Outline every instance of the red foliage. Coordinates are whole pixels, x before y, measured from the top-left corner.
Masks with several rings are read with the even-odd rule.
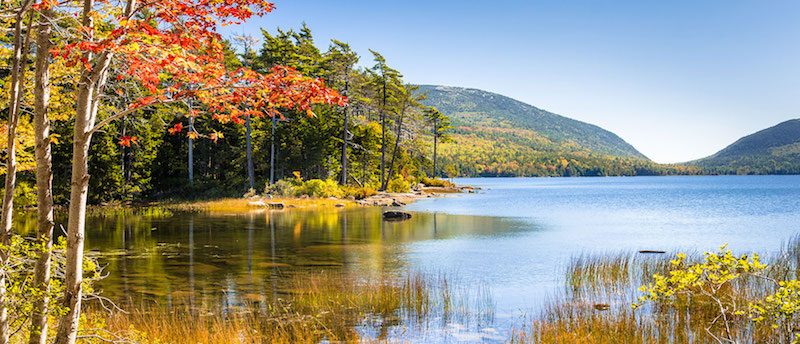
[[[125,146],[130,147],[132,143],[136,143],[137,139],[137,137],[126,136],[122,136],[119,142],[120,147],[121,146]]]
[[[240,23],[254,16],[262,16],[274,10],[274,4],[265,0],[161,0],[157,1],[138,1],[135,10],[128,17],[118,16],[102,24],[104,31],[99,40],[91,39],[94,29],[81,27],[84,37],[52,52],[72,65],[83,65],[88,71],[97,68],[103,57],[113,57],[115,62],[116,83],[133,83],[145,91],[140,97],[130,102],[127,108],[135,109],[159,103],[167,103],[189,98],[198,99],[211,111],[214,119],[223,123],[231,122],[241,124],[245,115],[259,117],[280,115],[279,109],[295,109],[314,116],[310,108],[313,104],[347,105],[346,98],[324,85],[323,80],[306,77],[292,68],[277,66],[264,75],[248,69],[227,70],[224,64],[222,37],[216,32],[217,26]],[[99,0],[97,8],[110,13],[115,3],[105,0]],[[183,131],[180,123],[167,130],[172,134]],[[196,116],[199,112],[192,110],[188,115]],[[216,141],[220,136],[214,135],[211,139]],[[188,135],[198,135],[194,131]]]

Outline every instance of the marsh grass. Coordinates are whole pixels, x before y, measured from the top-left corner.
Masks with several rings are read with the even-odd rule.
[[[714,343],[719,341],[712,334],[725,332],[725,323],[719,322],[709,329],[709,325],[720,313],[718,306],[711,298],[700,295],[675,297],[668,301],[657,302],[633,311],[631,305],[640,294],[639,287],[652,281],[653,273],[668,275],[671,268],[670,260],[675,258],[674,254],[645,254],[625,252],[599,255],[584,254],[572,258],[567,266],[564,278],[564,293],[546,307],[524,328],[514,329],[510,343]],[[741,306],[776,292],[776,285],[768,279],[785,280],[797,278],[800,265],[800,237],[794,237],[783,245],[779,253],[764,260],[770,267],[764,272],[765,278],[745,274],[720,290],[719,294]],[[793,340],[765,323],[754,323],[745,315],[729,314],[730,337],[738,343],[789,343]],[[702,261],[702,253],[689,253],[687,259],[689,263]]]
[[[118,312],[109,313],[96,307],[88,311],[90,317],[103,319],[106,330],[115,333],[126,333],[140,343],[174,343],[178,344],[213,343],[301,343],[342,342],[346,343],[397,342],[397,338],[392,338],[392,330],[400,328],[400,332],[409,331],[424,331],[432,326],[444,326],[448,319],[493,318],[492,300],[487,298],[488,292],[469,293],[472,290],[454,288],[445,275],[412,273],[402,276],[354,277],[341,273],[322,272],[300,275],[292,278],[281,293],[262,302],[255,302],[220,311],[201,306],[193,307],[187,303],[174,307],[155,305],[132,307],[128,313]]]

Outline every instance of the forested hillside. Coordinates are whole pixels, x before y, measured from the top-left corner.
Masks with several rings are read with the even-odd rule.
[[[730,174],[800,174],[800,119],[793,119],[744,137],[735,142],[712,156],[687,163],[704,169],[707,173]]]
[[[696,173],[696,169],[677,166],[666,166],[653,163],[629,144],[616,135],[599,127],[551,113],[508,97],[480,90],[455,87],[422,85],[419,90],[428,96],[422,103],[436,108],[451,118],[453,129],[451,142],[443,144],[440,152],[442,164],[450,175],[471,176],[590,176],[679,174]]]

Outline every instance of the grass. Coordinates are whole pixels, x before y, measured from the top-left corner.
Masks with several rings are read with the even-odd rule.
[[[720,313],[716,303],[708,297],[701,295],[675,297],[668,301],[659,301],[634,311],[631,305],[641,293],[637,290],[639,286],[652,282],[652,274],[668,275],[671,268],[670,262],[674,255],[653,255],[622,252],[608,255],[583,255],[575,257],[570,261],[566,269],[563,298],[552,301],[525,327],[516,329],[512,334],[511,343],[708,343],[720,342],[713,334],[724,333],[725,328],[722,322],[709,326]],[[728,326],[731,330],[730,337],[738,343],[791,343],[793,339],[771,327],[769,323],[754,323],[745,315],[728,314]],[[776,292],[776,286],[766,279],[745,274],[719,290],[720,294],[742,306]],[[778,280],[797,279],[800,265],[800,237],[795,237],[784,245],[780,253],[765,261],[770,266],[763,274],[768,278]],[[695,253],[689,255],[689,261],[699,261],[703,259],[702,255]],[[796,318],[792,321],[796,327],[800,319]]]
[[[305,343],[336,342],[351,343],[396,342],[389,334],[389,328],[412,329],[426,329],[436,319],[451,319],[455,317],[491,317],[491,299],[482,299],[480,293],[472,297],[469,289],[455,289],[444,275],[432,275],[413,273],[400,277],[354,277],[339,273],[321,272],[294,277],[279,296],[260,303],[249,303],[224,311],[201,307],[178,306],[168,307],[156,305],[134,307],[128,313],[111,312],[95,307],[87,310],[87,318],[103,324],[103,330],[96,335],[112,339],[111,333],[141,343],[167,343],[184,344],[207,343],[231,344],[236,343]]]

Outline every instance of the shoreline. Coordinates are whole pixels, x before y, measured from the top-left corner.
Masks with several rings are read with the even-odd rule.
[[[344,209],[358,207],[400,207],[414,202],[419,199],[445,197],[457,194],[470,193],[475,193],[479,188],[471,186],[453,186],[451,187],[422,187],[404,193],[390,192],[381,192],[361,199],[332,197],[324,198],[305,196],[278,196],[262,195],[245,198],[221,198],[217,199],[185,201],[177,200],[169,200],[139,203],[112,203],[89,206],[88,213],[101,213],[107,211],[133,209],[162,208],[169,211],[186,212],[244,213],[271,210],[311,210]]]

